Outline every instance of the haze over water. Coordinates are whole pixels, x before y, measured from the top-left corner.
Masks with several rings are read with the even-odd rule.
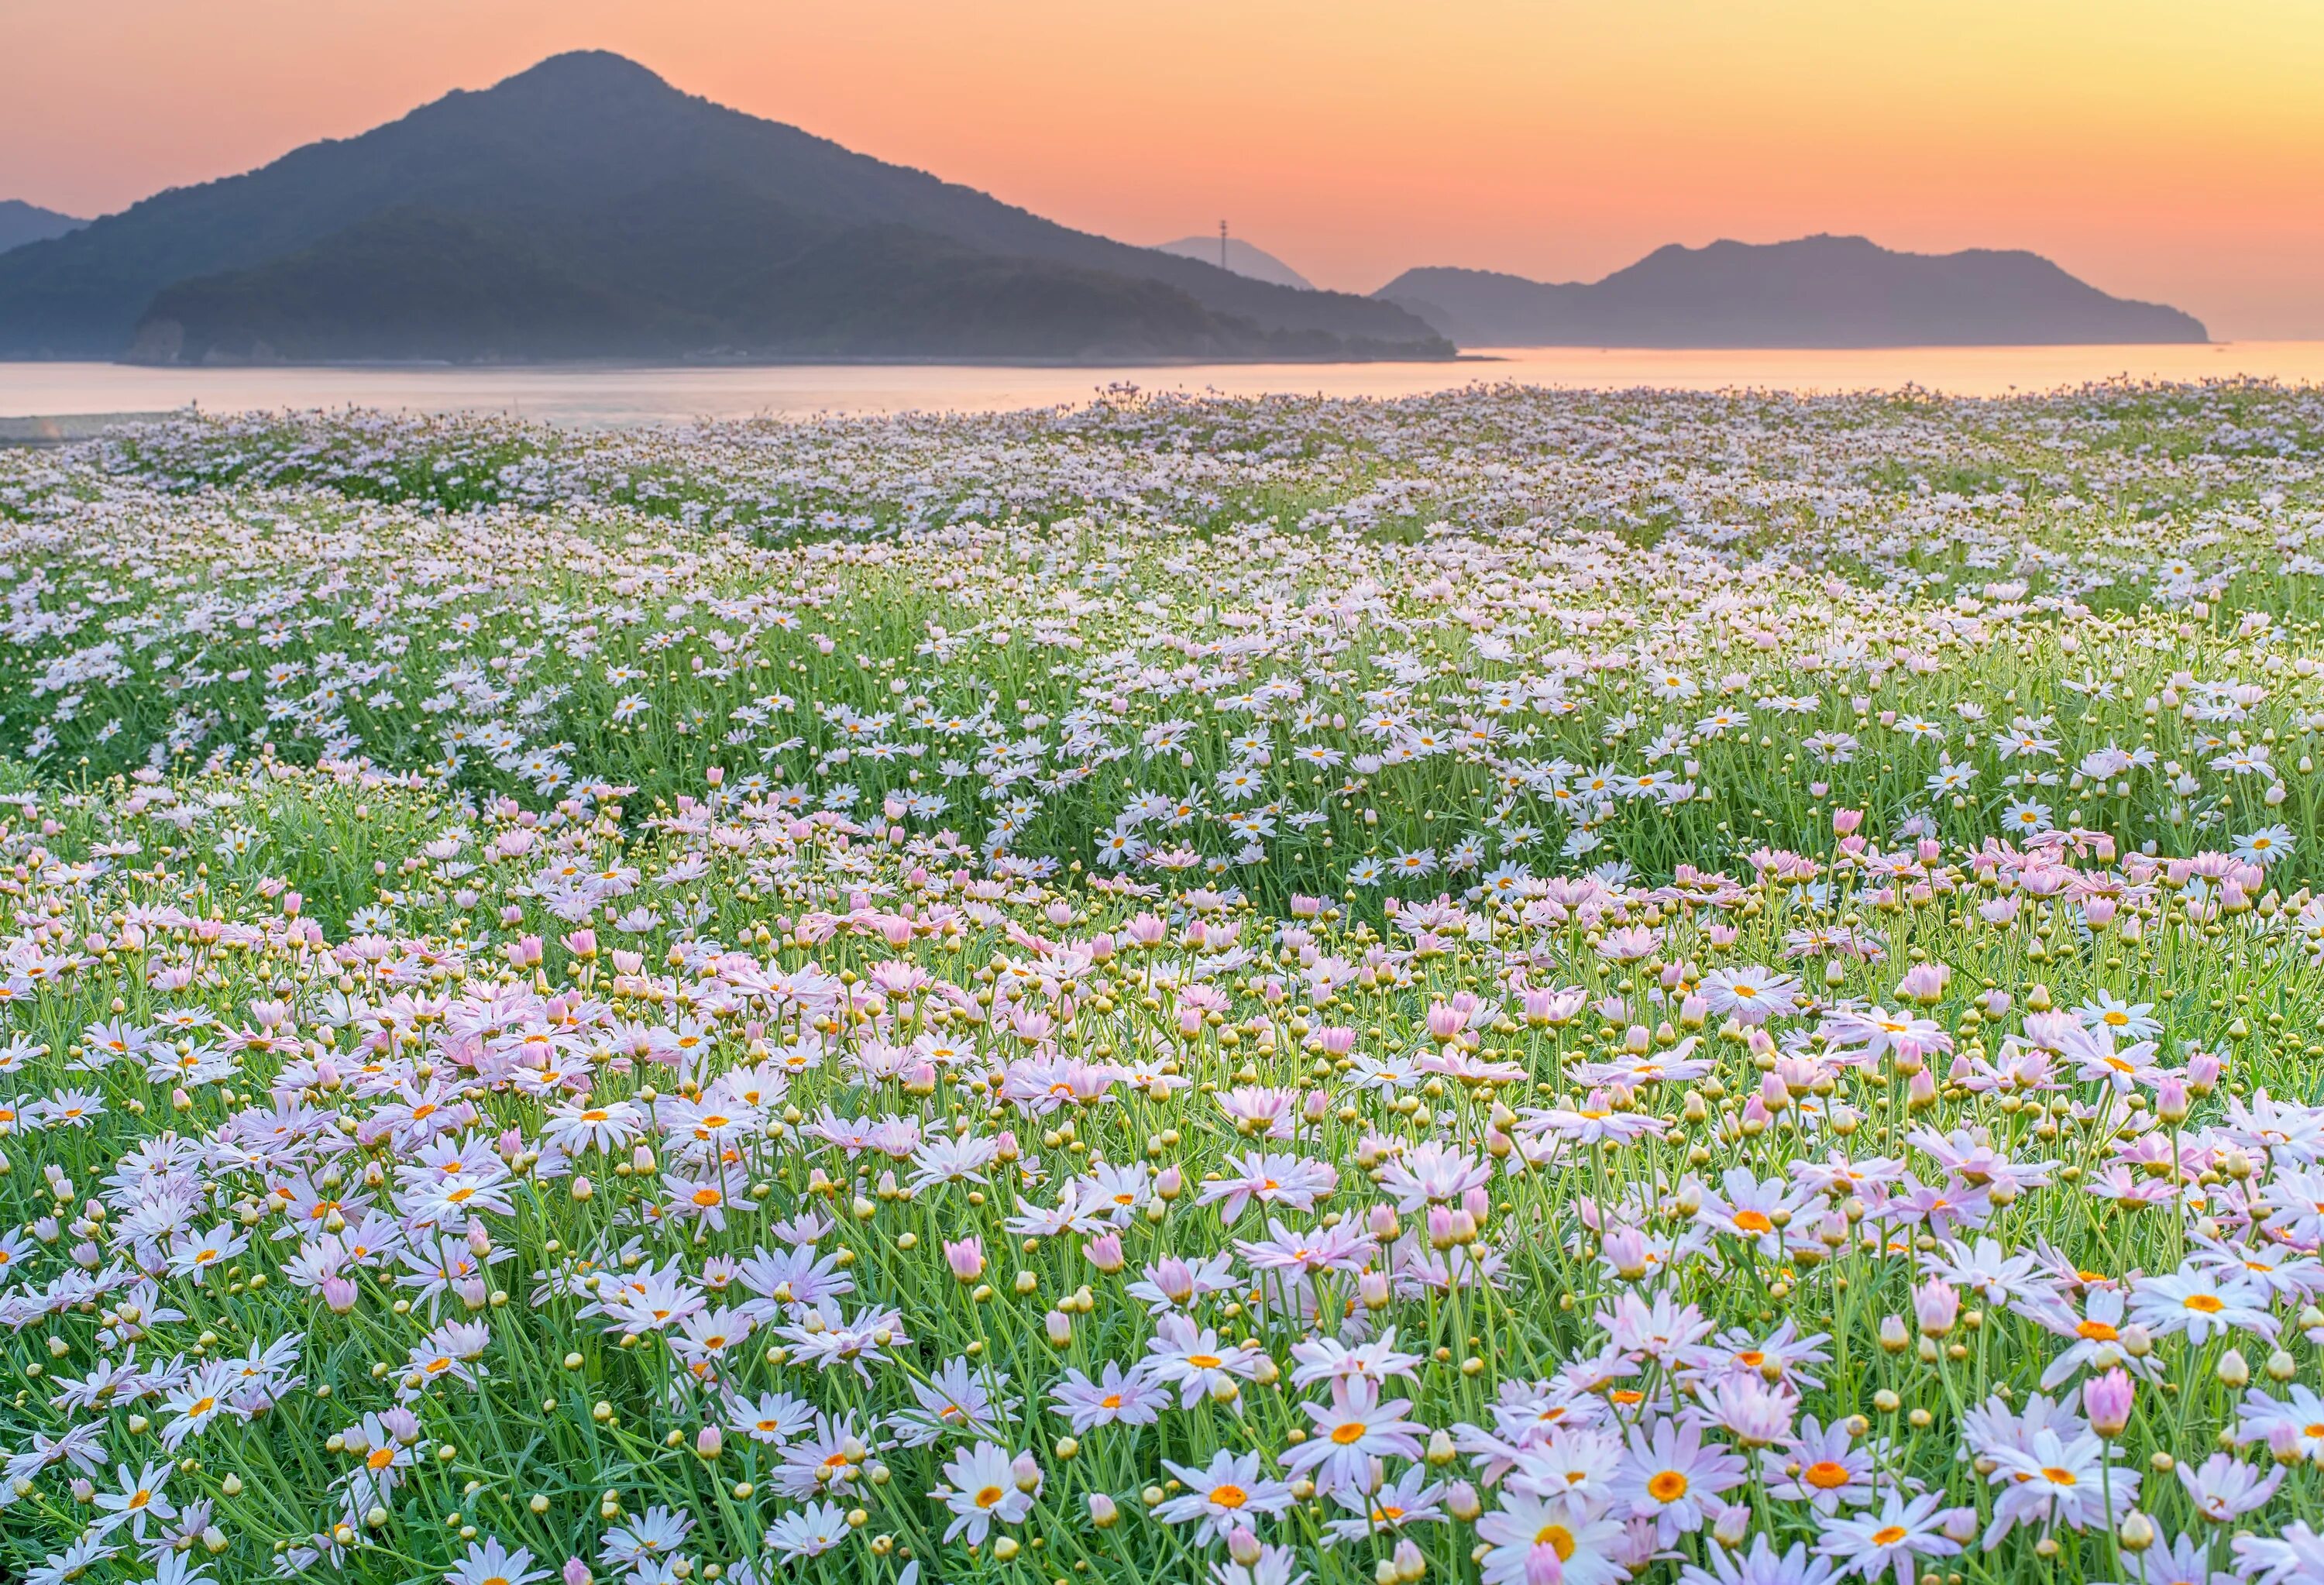
[[[1914,388],[1984,398],[2119,379],[2172,382],[2247,377],[2324,385],[2324,341],[2190,345],[1837,349],[1655,349],[1528,348],[1479,353],[1459,363],[1259,364],[1046,367],[930,364],[812,364],[702,367],[521,366],[326,366],[166,368],[87,363],[0,363],[0,417],[163,411],[195,404],[208,411],[360,407],[437,413],[488,412],[573,425],[617,426],[770,415],[1002,410],[1085,402],[1109,385],[1126,383],[1154,392],[1397,397],[1505,381],[1563,388],[1712,390],[1750,387],[1817,392]]]

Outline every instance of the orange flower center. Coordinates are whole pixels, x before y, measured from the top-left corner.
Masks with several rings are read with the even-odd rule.
[[[1562,1562],[1570,1560],[1575,1549],[1574,1538],[1567,1528],[1553,1522],[1536,1532],[1534,1545],[1549,1545]]]

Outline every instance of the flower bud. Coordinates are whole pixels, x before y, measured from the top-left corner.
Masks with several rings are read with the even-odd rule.
[[[982,1277],[986,1264],[981,1238],[972,1237],[965,1239],[945,1242],[943,1250],[954,1276],[964,1285],[973,1284]]]
[[[2175,1126],[2186,1120],[2190,1109],[2188,1087],[2182,1078],[2173,1075],[2163,1078],[2156,1087],[2155,1115],[2165,1125]]]
[[[1604,1258],[1620,1277],[1635,1283],[1646,1276],[1652,1267],[1644,1235],[1638,1230],[1626,1226],[1614,1228],[1606,1234],[1603,1248]]]
[[[1085,1258],[1102,1272],[1110,1274],[1120,1271],[1126,1262],[1120,1232],[1110,1230],[1086,1242],[1084,1251]]]
[[[2089,1416],[2093,1432],[2102,1439],[2112,1440],[2122,1435],[2126,1427],[2135,1397],[2135,1386],[2128,1375],[2118,1368],[2084,1382],[2084,1406]]]
[[[1930,1071],[1924,1067],[1913,1074],[1907,1087],[1907,1110],[1913,1111],[1921,1111],[1935,1105],[1939,1098],[1933,1076]]]
[[[1933,1280],[1914,1290],[1914,1302],[1920,1332],[1929,1338],[1941,1338],[1949,1334],[1955,1325],[1960,1304],[1959,1292],[1949,1284]]]

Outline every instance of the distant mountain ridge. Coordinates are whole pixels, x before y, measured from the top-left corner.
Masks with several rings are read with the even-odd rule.
[[[249,173],[167,192],[87,224],[14,201],[0,202],[0,356],[234,361],[852,358],[1066,361],[1443,358],[1461,346],[1815,346],[2206,341],[2205,327],[2176,309],[2113,298],[2030,252],[1895,253],[1858,236],[1665,247],[1594,283],[1556,283],[1454,267],[1410,270],[1370,297],[1314,290],[1280,261],[1234,239],[1223,270],[1207,236],[1145,248],[1074,230],[979,192],[688,95],[620,55],[589,51],[554,57],[480,92],[455,92],[356,137],[310,143]]]
[[[254,172],[160,194],[68,235],[0,254],[0,356],[139,357],[174,361],[267,359],[847,356],[1333,358],[1449,356],[1452,346],[1395,304],[1350,294],[1296,290],[1063,226],[979,192],[683,93],[623,57],[591,51],[555,57],[481,92],[456,92],[357,137],[309,144]]]
[[[1314,290],[1314,284],[1282,260],[1240,238],[1227,238],[1223,264],[1221,260],[1221,240],[1215,236],[1194,235],[1155,245],[1155,250],[1222,266],[1231,272],[1245,277],[1299,290]]]
[[[16,199],[0,199],[0,253],[23,245],[64,235],[88,225],[85,220]]]
[[[1895,253],[1861,237],[1819,235],[1767,245],[1720,240],[1700,249],[1670,244],[1594,283],[1546,283],[1492,272],[1442,267],[1408,270],[1373,295],[1408,309],[1463,346],[1583,346],[1655,347],[1800,347],[2199,342],[2209,339],[2201,322],[2176,309],[2111,297],[2031,252],[1979,249],[1939,255]]]

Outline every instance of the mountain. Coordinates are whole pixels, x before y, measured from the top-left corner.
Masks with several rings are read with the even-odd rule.
[[[1971,250],[1937,256],[1894,252],[1861,237],[1819,235],[1767,245],[1720,240],[1698,250],[1670,244],[1594,283],[1542,283],[1510,274],[1443,267],[1408,270],[1374,295],[1411,310],[1459,345],[1692,347],[1798,347],[2206,342],[2204,325],[2177,309],[2110,297],[2030,251]]]
[[[1293,290],[1065,227],[976,191],[683,93],[637,64],[604,51],[556,56],[483,92],[456,92],[357,137],[309,144],[255,171],[158,195],[69,235],[0,255],[0,356],[154,357],[945,356],[1068,358],[1106,355],[1329,358],[1449,355],[1452,348],[1411,314],[1372,298]]]
[[[1237,275],[1300,290],[1314,290],[1313,284],[1281,260],[1237,237],[1227,240],[1223,268]],[[1221,242],[1214,236],[1194,235],[1155,245],[1157,251],[1214,264],[1221,264]]]
[[[88,224],[84,220],[15,199],[0,199],[0,253],[5,253],[22,245],[65,235]]]
[[[962,359],[1296,355],[1297,346],[1217,315],[1168,284],[1065,264],[993,255],[908,226],[820,227],[775,206],[680,182],[637,195],[620,215],[537,213],[502,222],[414,207],[390,210],[267,264],[173,284],[158,294],[128,355],[143,362],[497,361],[772,355]]]

